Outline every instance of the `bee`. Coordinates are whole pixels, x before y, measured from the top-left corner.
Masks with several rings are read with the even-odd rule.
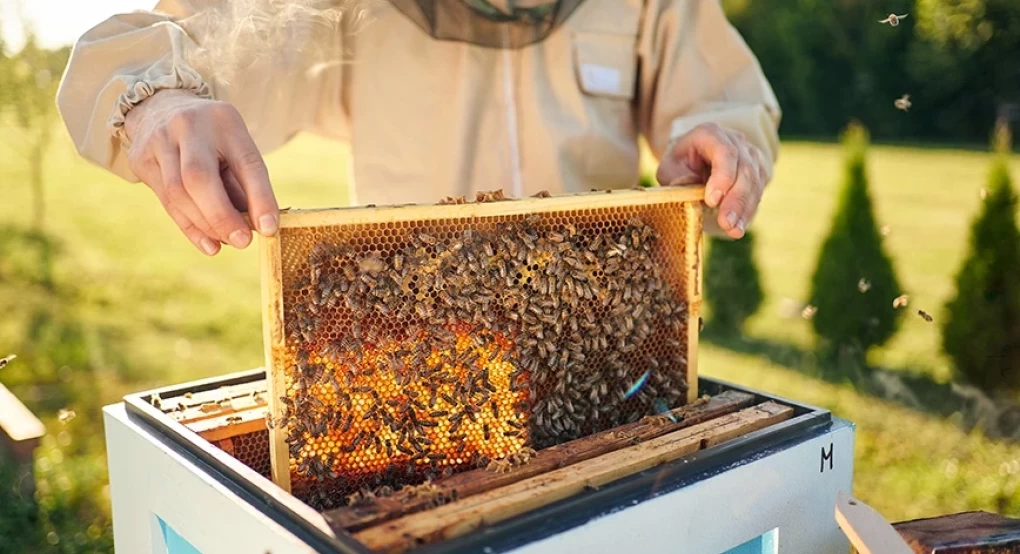
[[[934,318],[928,313],[923,310],[919,309],[917,313],[923,319],[927,322],[930,323],[934,321]]]
[[[74,410],[64,408],[59,410],[58,415],[58,419],[61,424],[66,424],[76,417]],[[229,417],[228,420],[229,423]]]
[[[489,425],[487,424],[483,424],[483,436],[484,440],[489,441],[490,439],[490,434]]]
[[[912,104],[909,94],[904,94],[901,98],[894,100],[894,106],[901,111],[908,112]]]
[[[898,15],[894,14],[890,14],[884,19],[879,21],[879,23],[891,25],[889,26],[893,27],[897,27],[900,23],[901,20],[907,18],[909,14]]]
[[[904,294],[899,296],[893,300],[893,305],[894,309],[904,308],[908,305],[909,301],[909,295]]]
[[[805,320],[810,320],[814,317],[817,312],[817,307],[812,305],[808,305],[802,310],[801,314],[802,318],[807,319]]]
[[[460,418],[454,420],[452,415],[450,418],[453,422],[448,432],[449,434],[453,434],[458,431],[464,419]],[[462,413],[458,415],[464,415]]]

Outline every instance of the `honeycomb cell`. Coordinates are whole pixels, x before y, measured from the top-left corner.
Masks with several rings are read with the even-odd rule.
[[[539,449],[637,420],[664,407],[674,407],[686,399],[688,299],[684,296],[689,272],[683,264],[688,224],[682,202],[602,209],[579,209],[537,214],[284,229],[280,230],[285,348],[274,353],[273,370],[283,369],[286,391],[279,426],[287,435],[293,494],[319,509],[343,504],[350,495],[382,486],[396,488],[486,464],[528,446]]]
[[[239,461],[267,478],[271,478],[271,462],[269,446],[269,435],[267,431],[263,430],[242,434],[215,442],[214,445],[226,451]]]

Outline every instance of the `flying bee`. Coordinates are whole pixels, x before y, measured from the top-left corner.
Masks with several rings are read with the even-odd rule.
[[[58,413],[58,418],[61,424],[66,424],[76,417],[74,410],[66,409],[60,409]],[[231,423],[230,418],[228,417],[226,422]],[[237,418],[238,420],[241,418]]]
[[[927,322],[930,323],[934,321],[934,318],[928,313],[923,310],[919,309],[917,313],[923,319]]]
[[[893,308],[897,309],[906,307],[909,303],[909,295],[904,294],[899,296],[893,300]]]
[[[905,112],[909,111],[909,110],[912,105],[909,94],[904,94],[901,98],[894,100],[894,106],[898,109]]]
[[[909,14],[898,15],[894,14],[890,14],[884,19],[879,21],[879,23],[891,25],[889,26],[893,27],[897,27],[900,23],[901,20],[907,18]]]

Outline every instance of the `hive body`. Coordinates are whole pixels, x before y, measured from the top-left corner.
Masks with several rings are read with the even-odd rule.
[[[383,491],[491,463],[528,447],[540,449],[629,422],[693,398],[700,284],[701,189],[667,188],[486,203],[284,212],[279,235],[262,241],[267,360],[270,370],[274,481],[322,509],[365,498],[363,491]]]

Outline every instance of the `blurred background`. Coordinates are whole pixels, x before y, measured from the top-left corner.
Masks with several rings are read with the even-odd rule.
[[[1006,130],[1020,118],[1020,2],[1011,0],[724,0],[730,18],[759,57],[784,109],[780,161],[748,240],[711,244],[705,284],[709,308],[699,367],[706,374],[827,408],[857,424],[855,494],[893,521],[967,510],[987,510],[1020,517],[1020,257],[1014,177],[1020,174]],[[41,418],[47,430],[34,457],[35,491],[26,497],[15,473],[0,463],[0,552],[111,552],[113,546],[100,408],[129,392],[257,367],[263,362],[256,251],[226,249],[213,260],[202,256],[182,237],[145,186],[125,183],[77,158],[54,109],[55,93],[72,41],[113,12],[151,8],[155,0],[0,0],[0,356],[18,355],[0,374],[0,381]],[[347,149],[320,139],[303,135],[267,158],[281,206],[307,207],[345,205]],[[878,22],[891,12],[910,15],[895,28]],[[912,105],[906,112],[893,103],[907,93]]]

